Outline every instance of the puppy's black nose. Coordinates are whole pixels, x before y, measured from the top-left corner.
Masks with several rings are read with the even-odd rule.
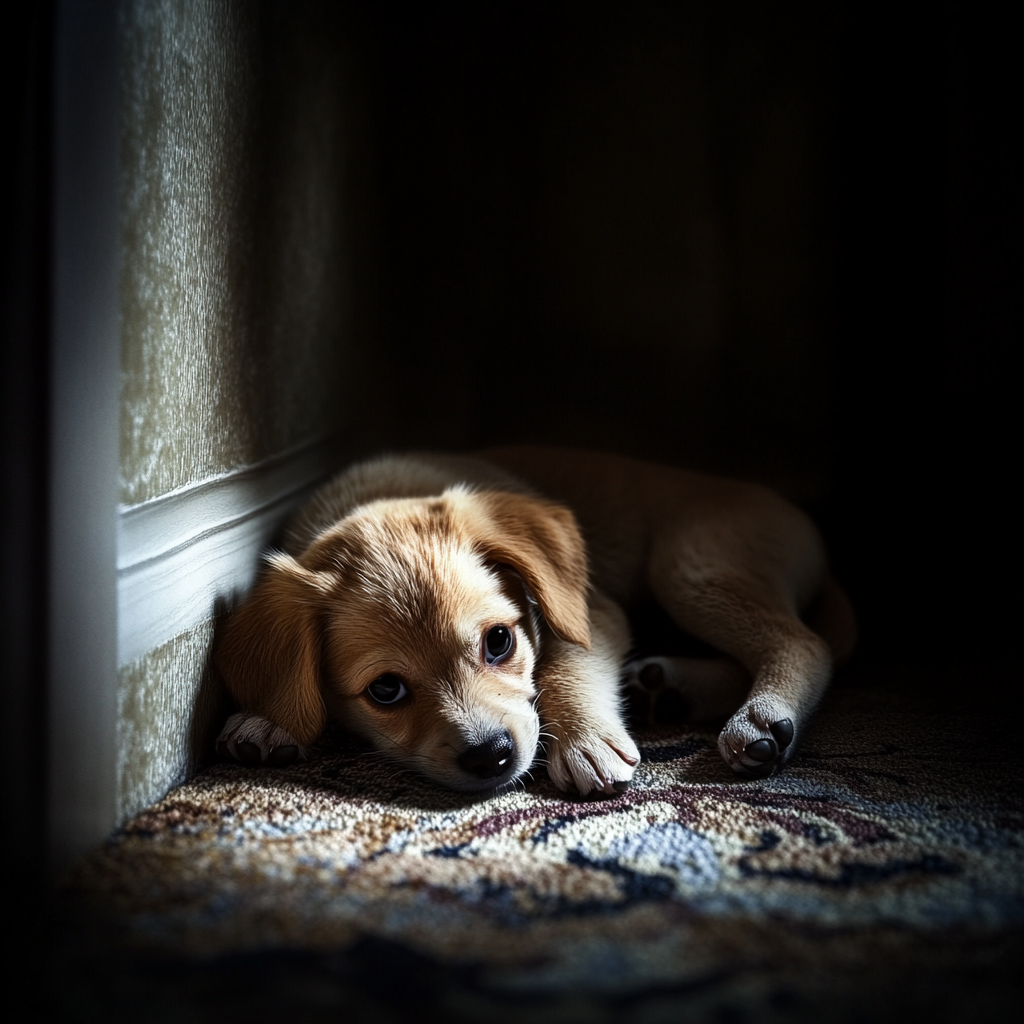
[[[506,729],[494,734],[486,741],[463,752],[457,759],[461,767],[468,772],[482,779],[494,778],[503,774],[513,764],[515,755],[515,746],[511,736]]]

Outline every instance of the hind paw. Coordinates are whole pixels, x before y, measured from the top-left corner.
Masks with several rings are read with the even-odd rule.
[[[735,709],[749,692],[750,678],[737,662],[725,656],[707,657],[670,656],[635,659],[623,666],[623,692],[632,719],[640,724],[722,721]]]
[[[686,721],[692,711],[692,701],[680,691],[676,672],[671,658],[650,657],[631,661],[625,666],[622,684],[628,717],[634,722],[641,725],[652,725],[655,721],[675,724]]]
[[[794,751],[797,728],[797,714],[788,704],[776,698],[762,695],[747,702],[729,719],[719,736],[718,747],[723,758],[737,773],[754,777],[766,777],[785,764]]]

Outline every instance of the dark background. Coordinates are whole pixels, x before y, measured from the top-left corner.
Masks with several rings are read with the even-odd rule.
[[[362,243],[356,263],[364,374],[374,393],[352,429],[365,448],[425,444],[447,447],[518,441],[583,445],[769,482],[803,504],[820,523],[863,623],[859,662],[980,670],[971,679],[972,699],[1017,694],[1022,575],[1020,376],[1011,363],[1011,341],[1019,341],[1020,193],[1011,97],[1018,92],[1007,28],[976,5],[917,6],[729,1],[712,3],[522,3],[376,4],[354,9],[364,92],[354,182]]]
[[[1018,699],[1022,559],[1020,377],[1011,364],[1011,341],[1019,345],[1020,227],[1018,76],[1009,27],[967,2],[920,8],[847,3],[453,2],[409,5],[383,1],[337,6],[339,59],[350,66],[350,168],[357,362],[350,442],[357,453],[390,447],[468,448],[503,441],[571,443],[771,482],[805,506],[818,520],[863,623],[858,664],[953,672],[964,703]],[[50,135],[53,7],[27,6],[2,42],[9,196],[3,223],[2,505],[4,698],[5,821],[41,837],[45,631]],[[43,858],[22,829],[17,860],[29,875]]]

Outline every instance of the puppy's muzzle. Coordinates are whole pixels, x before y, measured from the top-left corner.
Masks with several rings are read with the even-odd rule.
[[[466,750],[456,758],[460,767],[469,774],[482,780],[497,780],[511,771],[516,764],[516,746],[510,734],[506,729],[492,734],[487,740]]]

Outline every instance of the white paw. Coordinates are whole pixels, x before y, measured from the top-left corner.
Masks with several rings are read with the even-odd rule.
[[[787,761],[795,749],[798,726],[797,711],[775,695],[760,694],[745,703],[728,721],[719,736],[718,745],[722,757],[736,772],[757,777],[767,776]]]
[[[245,764],[263,764],[275,767],[282,767],[297,761],[306,761],[306,750],[286,731],[261,716],[240,712],[229,717],[216,742],[217,753],[222,757],[230,757]]]
[[[640,761],[639,751],[625,729],[617,722],[591,722],[581,721],[568,726],[549,729],[545,744],[548,774],[556,786],[563,791],[577,790],[583,796],[595,791],[614,796],[627,790],[635,767]]]

